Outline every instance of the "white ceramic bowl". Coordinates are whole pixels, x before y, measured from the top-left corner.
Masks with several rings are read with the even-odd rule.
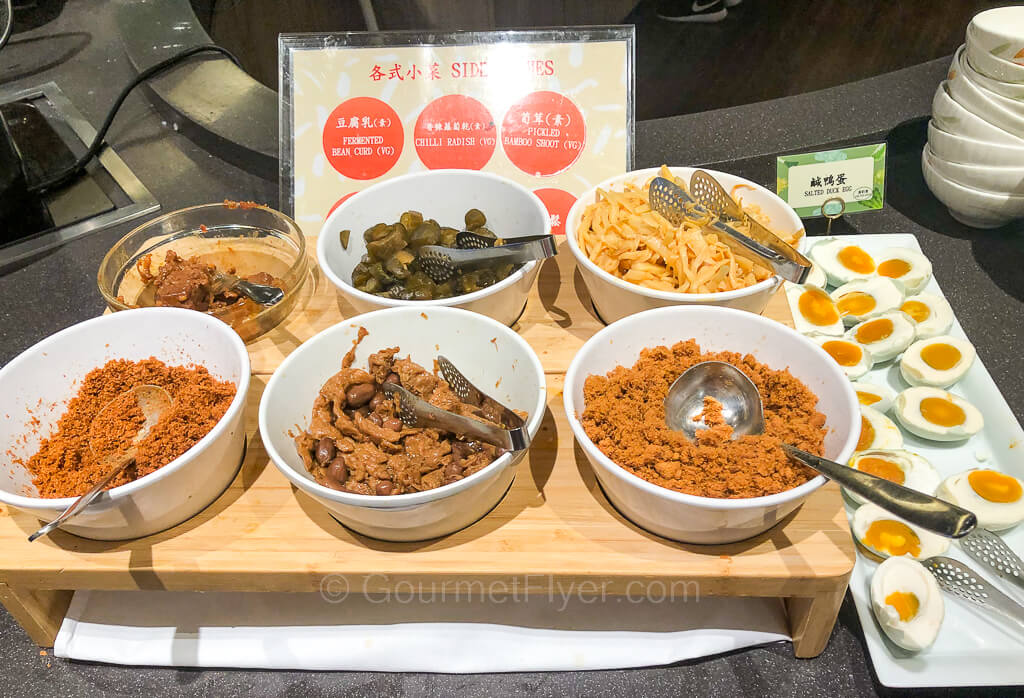
[[[977,140],[966,136],[952,134],[942,130],[933,119],[928,126],[928,143],[935,155],[952,162],[974,165],[998,167],[1016,167],[1024,164],[1024,141],[1019,147]]]
[[[183,523],[214,501],[229,485],[241,465],[245,439],[244,413],[250,374],[249,356],[241,339],[228,325],[204,313],[174,308],[144,308],[102,316],[75,325],[45,339],[22,353],[0,370],[0,412],[11,416],[0,421],[0,442],[5,443],[4,467],[0,469],[0,502],[48,521],[59,516],[76,498],[45,499],[37,497],[30,475],[16,459],[27,460],[37,451],[41,439],[55,431],[56,424],[85,374],[114,358],[137,360],[155,357],[170,365],[202,364],[218,379],[234,382],[238,391],[224,416],[207,435],[183,455],[147,476],[105,492],[81,514],[61,527],[65,531],[86,538],[108,540],[139,538]],[[42,422],[35,427],[30,422],[34,415]]]
[[[1010,83],[1024,84],[1024,66],[986,50],[978,43],[972,40],[969,32],[965,51],[966,59],[975,70],[992,79]]]
[[[930,159],[927,147],[922,152],[922,171],[926,184],[935,196],[946,206],[953,217],[968,226],[979,228],[995,228],[1004,225],[1017,218],[1024,217],[1024,196],[1014,196],[989,192],[970,187],[951,181],[936,170]]]
[[[948,93],[948,81],[943,81],[937,88],[933,98],[932,109],[932,118],[940,128],[949,133],[987,142],[1010,145],[1016,147],[1024,147],[1024,140],[989,122],[957,103]]]
[[[962,185],[997,194],[1009,194],[1017,196],[1024,196],[1024,160],[1020,166],[1012,167],[998,167],[951,162],[938,156],[930,146],[926,146],[928,159],[934,170],[946,179]]]
[[[648,289],[626,281],[601,269],[584,254],[578,245],[576,231],[586,206],[596,201],[598,189],[621,189],[628,181],[639,186],[658,174],[660,167],[631,172],[605,180],[579,197],[567,216],[566,227],[567,241],[598,314],[607,324],[633,314],[654,308],[679,305],[714,305],[736,308],[756,313],[761,313],[782,281],[776,276],[743,289],[716,293],[680,293]],[[712,170],[705,170],[722,184],[727,191],[740,184],[752,187],[741,191],[744,202],[757,205],[769,219],[771,229],[784,234],[790,234],[803,229],[802,221],[788,205],[773,193],[755,183],[737,176]],[[670,167],[674,174],[688,181],[695,169],[690,167]],[[807,235],[802,235],[797,247],[803,252],[807,247]]]
[[[512,325],[523,311],[529,291],[541,267],[537,262],[527,263],[504,280],[482,290],[451,298],[432,301],[410,301],[378,297],[358,290],[351,284],[351,272],[366,250],[363,232],[377,223],[397,221],[402,213],[410,209],[420,211],[426,219],[433,218],[441,225],[464,229],[464,215],[471,207],[481,210],[487,218],[487,227],[501,237],[509,238],[550,233],[550,217],[541,200],[520,184],[493,174],[468,170],[435,170],[397,177],[374,185],[345,201],[326,220],[320,232],[317,253],[321,270],[360,313],[390,307],[410,307],[449,306],[462,308],[490,316],[505,325]],[[347,251],[342,248],[338,234],[345,229],[351,230]]]
[[[1020,60],[1024,60],[1024,6],[1007,6],[986,10],[975,15],[967,26],[967,42],[978,50],[1011,61],[1016,57]]]
[[[951,67],[952,72],[958,70],[963,71],[971,82],[998,95],[1017,101],[1024,101],[1024,85],[1000,81],[988,77],[977,71],[965,57],[965,49],[962,45],[954,55]]]
[[[949,91],[954,100],[978,116],[1020,138],[1024,135],[1024,104],[1012,100],[981,87],[970,80],[968,71],[961,69],[954,71],[953,77],[948,80]]]
[[[821,475],[800,486],[778,494],[746,499],[716,499],[685,494],[649,483],[611,461],[588,438],[577,416],[584,410],[583,387],[587,376],[605,374],[618,366],[634,366],[642,349],[695,339],[704,351],[731,351],[754,354],[758,361],[778,369],[786,368],[820,397],[816,408],[826,416],[825,457],[845,463],[854,450],[860,433],[860,414],[854,390],[834,360],[811,341],[782,324],[757,315],[728,308],[689,306],[675,306],[639,313],[602,329],[581,348],[567,370],[564,388],[564,406],[573,434],[582,448],[608,498],[623,515],[641,527],[663,537],[683,542],[715,544],[742,540],[761,533],[785,517],[826,481]]]
[[[323,383],[340,368],[340,357],[350,349],[360,326],[370,332],[357,347],[354,366],[365,367],[369,355],[383,348],[400,346],[400,353],[429,368],[439,354],[446,356],[475,384],[504,405],[528,412],[527,431],[535,437],[545,413],[546,387],[543,369],[535,353],[520,336],[495,320],[456,308],[420,306],[382,310],[362,315],[328,328],[305,342],[282,362],[269,381],[260,402],[259,421],[263,442],[274,464],[297,488],[328,510],[337,520],[354,531],[375,538],[394,541],[424,540],[450,534],[480,519],[500,501],[510,485],[525,451],[503,455],[489,466],[460,481],[428,491],[391,496],[360,495],[335,490],[316,483],[305,468],[288,432],[309,425],[313,403]]]

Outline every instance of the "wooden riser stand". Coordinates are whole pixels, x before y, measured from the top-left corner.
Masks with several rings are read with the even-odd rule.
[[[411,585],[456,585],[448,588],[504,588],[543,594],[594,584],[608,595],[635,593],[637,582],[663,589],[691,589],[703,596],[751,596],[784,598],[797,657],[814,657],[826,647],[855,559],[839,489],[831,483],[820,489],[784,522],[758,537],[736,544],[703,546],[675,543],[646,532],[624,519],[605,499],[583,454],[575,444],[562,409],[563,376],[573,354],[601,327],[564,242],[559,256],[546,262],[516,330],[534,347],[547,371],[549,406],[540,431],[504,500],[480,522],[447,537],[420,543],[388,543],[359,536],[342,527],[321,507],[296,489],[270,464],[257,430],[257,405],[269,375],[289,352],[317,332],[356,313],[315,271],[304,292],[304,302],[286,322],[250,346],[254,375],[247,407],[248,450],[238,476],[220,498],[196,517],[168,531],[137,540],[120,542],[89,541],[60,532],[30,545],[26,536],[39,527],[36,518],[5,507],[0,514],[0,600],[39,646],[52,645],[74,590],[320,591],[325,579],[337,574],[366,593],[407,589]],[[780,292],[764,314],[791,325],[789,310]]]

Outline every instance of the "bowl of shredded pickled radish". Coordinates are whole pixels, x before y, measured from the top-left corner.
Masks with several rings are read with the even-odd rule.
[[[688,220],[676,227],[651,208],[648,198],[649,183],[657,176],[666,177],[687,188],[695,167],[660,167],[631,172],[606,180],[581,196],[569,212],[566,222],[566,238],[597,313],[606,324],[644,310],[675,305],[717,305],[761,313],[782,282],[767,265],[736,255],[708,225],[716,220],[710,213],[705,220]],[[769,190],[749,180],[723,172],[704,170],[721,184],[746,213],[800,251],[806,250],[806,237],[801,220],[789,205]],[[750,223],[729,222],[743,233]]]

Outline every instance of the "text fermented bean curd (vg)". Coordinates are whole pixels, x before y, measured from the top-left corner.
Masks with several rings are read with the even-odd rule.
[[[366,253],[352,271],[352,283],[358,290],[375,295],[410,300],[434,300],[467,294],[490,286],[508,277],[517,267],[512,264],[501,264],[468,270],[458,269],[452,277],[440,283],[431,278],[420,265],[419,250],[428,244],[455,248],[458,229],[441,225],[434,219],[424,219],[420,212],[410,210],[403,213],[395,224],[378,223],[365,231]],[[478,209],[471,209],[465,213],[465,228],[481,236],[497,239],[496,235],[486,227],[486,216]]]

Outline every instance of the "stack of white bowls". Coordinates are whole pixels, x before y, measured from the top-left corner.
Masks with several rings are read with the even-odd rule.
[[[938,199],[947,206],[952,216],[967,225],[979,228],[994,228],[1024,216],[1024,5],[991,9],[976,15],[968,25],[965,44],[955,53],[947,80],[942,82],[935,93],[927,145],[922,154],[922,168],[926,183]]]

